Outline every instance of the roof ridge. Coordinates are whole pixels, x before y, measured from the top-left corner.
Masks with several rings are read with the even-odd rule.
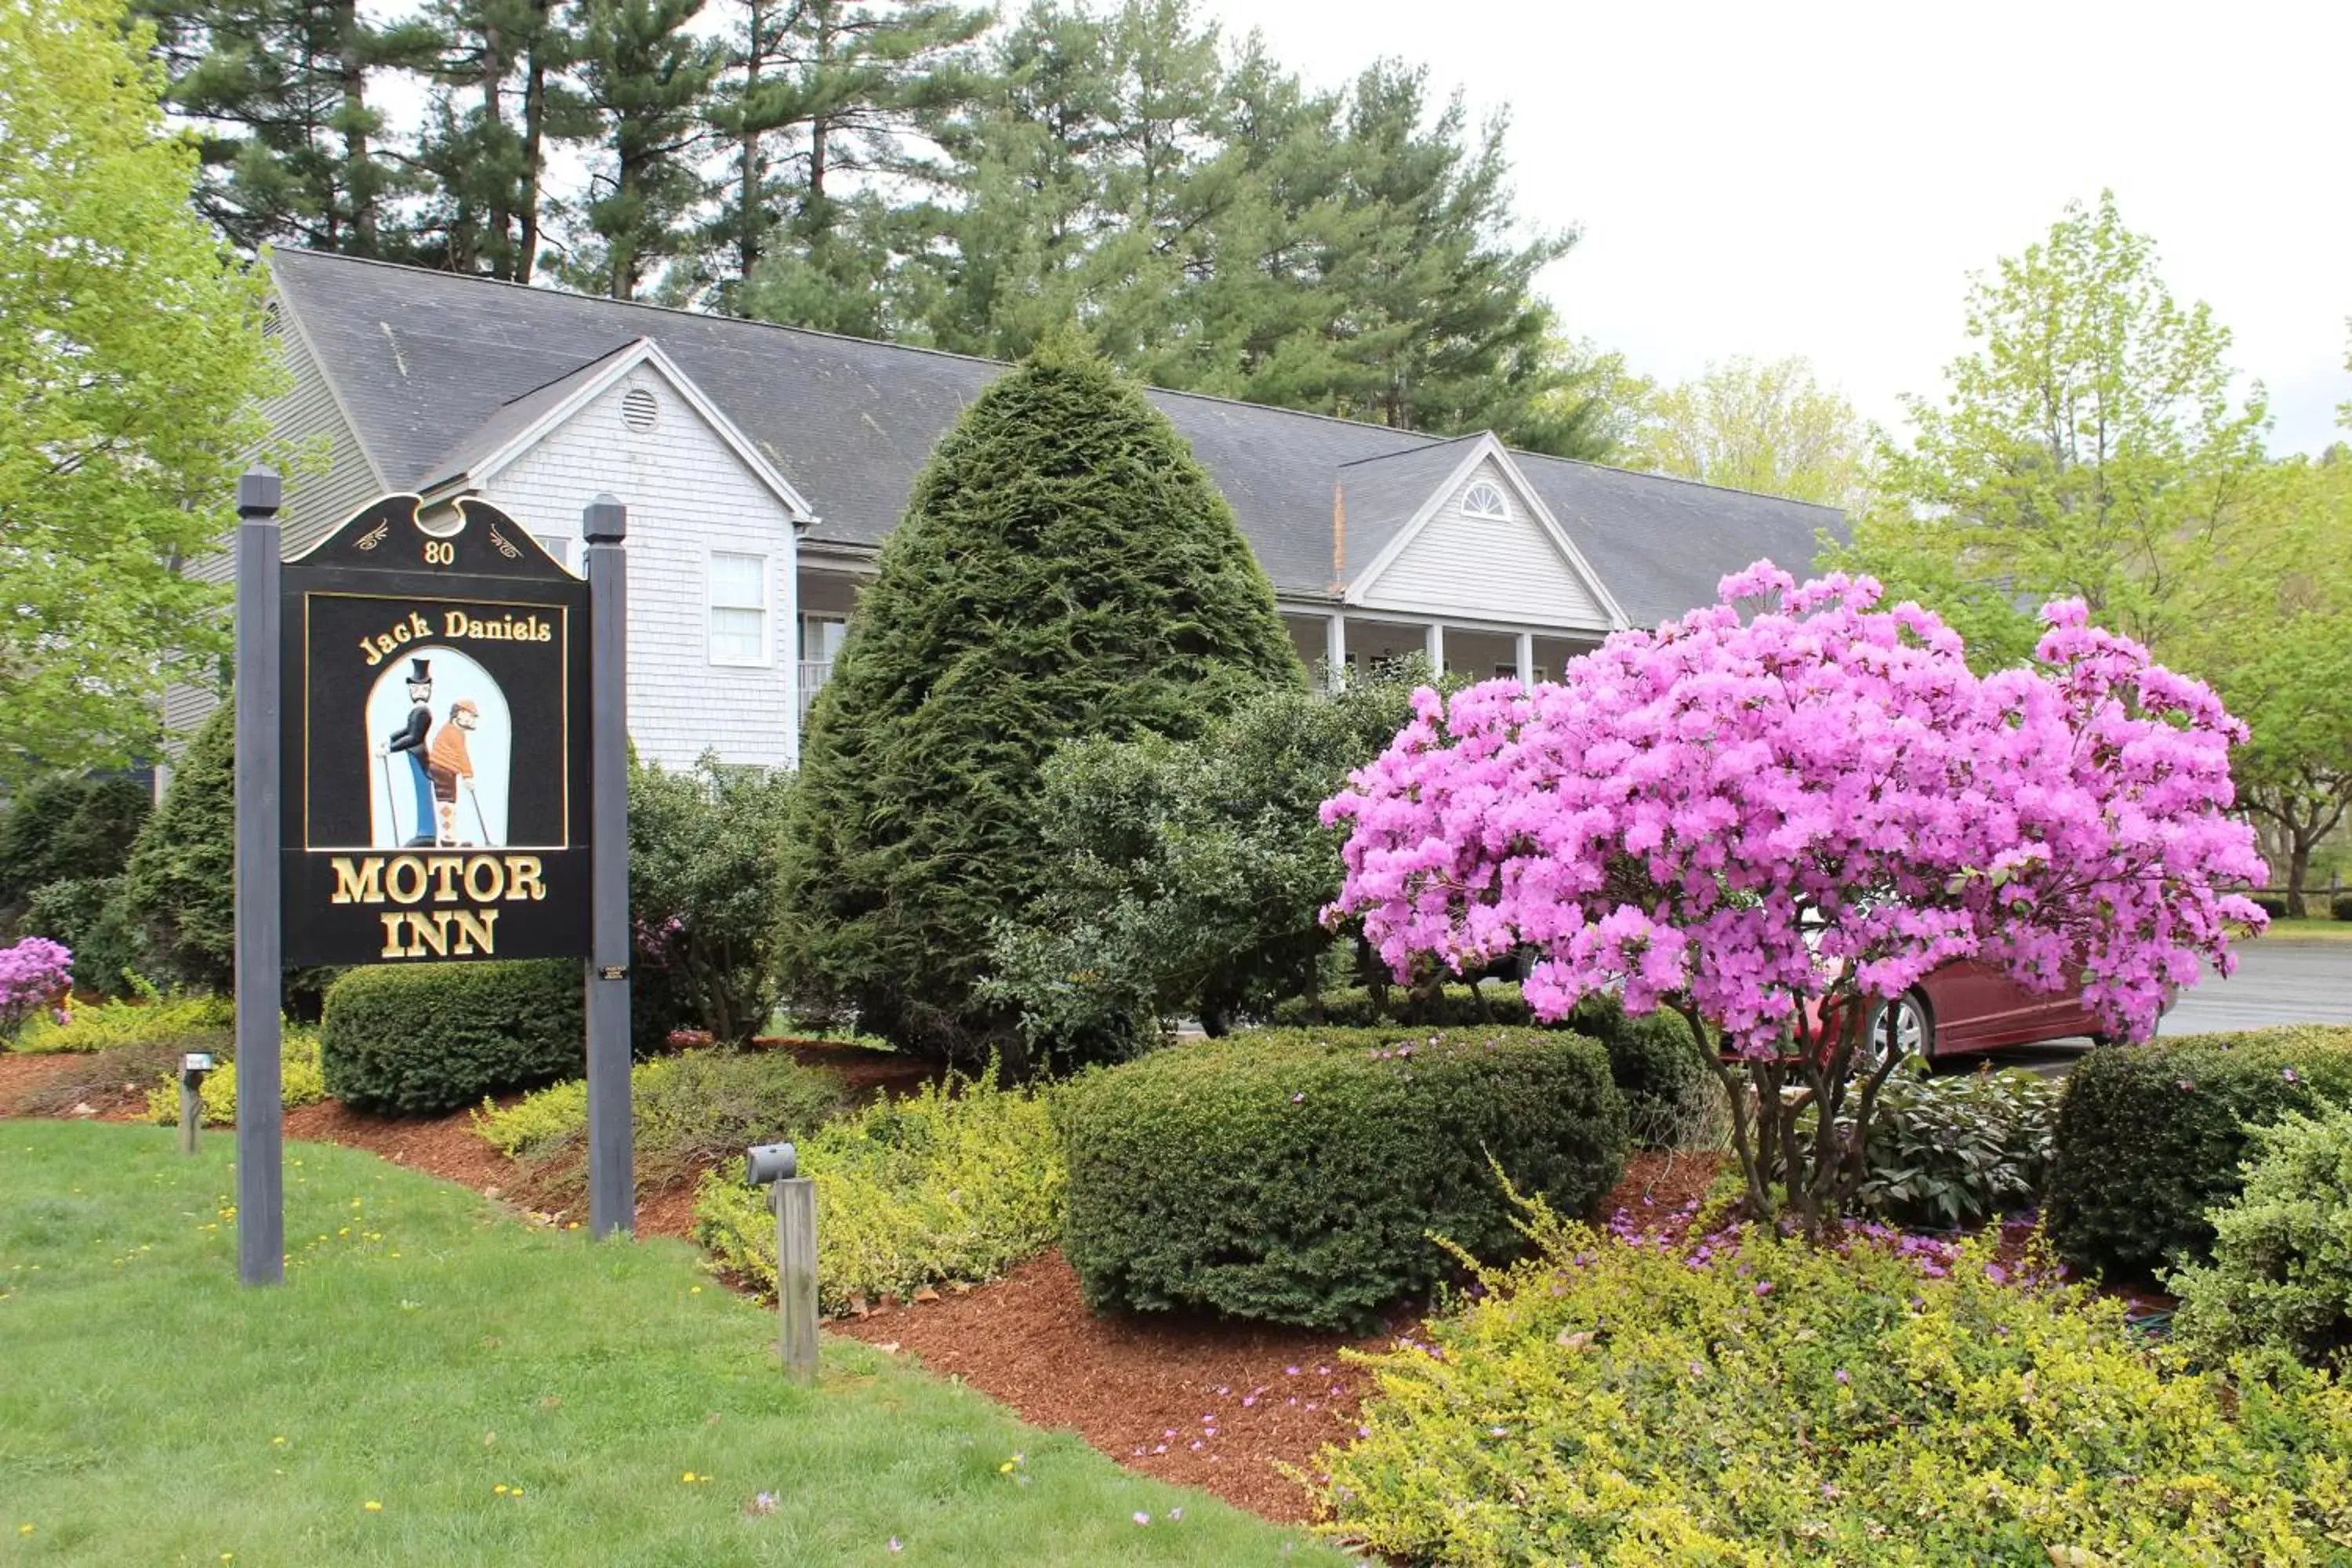
[[[1845,517],[1844,509],[1830,503],[1811,501],[1755,490],[1745,489],[1685,476],[1652,470],[1643,470],[1600,461],[1507,447],[1515,458],[1530,458],[1648,480],[1669,482],[1783,505],[1803,507]]]
[[[1394,434],[1423,437],[1427,445],[1348,460],[1335,466],[1341,468],[1390,460],[1404,456],[1433,452],[1443,447],[1463,442],[1477,441],[1494,433],[1485,429],[1448,437],[1434,437],[1432,433],[1395,429]],[[1387,426],[1374,426],[1375,428],[1394,429]],[[1505,445],[1505,451],[1513,450]]]
[[[577,300],[597,305],[638,309],[704,322],[747,326],[874,349],[920,354],[1003,370],[1013,368],[1014,362],[887,339],[868,338],[753,318],[541,287],[510,280],[323,250],[272,247],[272,259],[292,256],[378,268],[451,281],[516,289],[535,297]],[[1335,415],[1196,391],[1159,386],[1137,375],[1136,380],[1153,395],[1230,405],[1385,433],[1426,443],[1460,440]]]

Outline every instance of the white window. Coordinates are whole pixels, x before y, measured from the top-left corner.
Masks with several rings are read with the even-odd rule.
[[[1462,509],[1465,517],[1491,521],[1509,521],[1510,513],[1501,487],[1491,481],[1481,479],[1470,485],[1464,496]]]
[[[533,532],[532,537],[558,563],[577,574],[582,570],[575,554],[577,541],[566,535]]]
[[[716,665],[766,665],[770,660],[767,559],[764,555],[713,552],[709,558],[709,661]]]

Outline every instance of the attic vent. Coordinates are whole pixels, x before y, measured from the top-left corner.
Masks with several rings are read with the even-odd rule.
[[[653,391],[641,386],[634,386],[625,392],[622,400],[622,417],[627,428],[638,434],[649,433],[656,428],[659,418],[659,406]]]
[[[1501,489],[1490,481],[1481,480],[1471,485],[1465,494],[1462,506],[1463,512],[1467,517],[1493,521],[1508,521],[1510,513]]]

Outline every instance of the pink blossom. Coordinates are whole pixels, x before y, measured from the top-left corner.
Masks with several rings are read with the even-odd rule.
[[[2079,600],[2052,604],[2032,664],[1979,678],[1951,628],[1913,603],[1881,611],[1877,583],[1835,575],[1802,584],[1764,562],[1722,583],[1722,602],[1649,631],[1623,631],[1532,690],[1497,679],[1444,699],[1417,691],[1412,721],[1322,810],[1326,822],[1347,825],[1346,880],[1329,918],[1360,912],[1367,939],[1402,978],[1424,952],[1459,971],[1530,943],[1542,952],[1524,989],[1537,1016],[1555,1020],[1591,991],[1620,991],[1629,1012],[1687,1006],[1721,1029],[1727,1048],[1759,1059],[1785,1053],[1811,1003],[1897,996],[1939,964],[1971,958],[2044,992],[2079,976],[2085,1003],[2111,1032],[2146,1037],[2171,988],[2195,982],[2200,957],[2228,975],[2231,922],[2260,928],[2261,911],[2221,888],[2265,879],[2251,827],[2232,817],[2229,748],[2245,733],[2204,685],[2153,665],[2141,647],[2091,626]]]

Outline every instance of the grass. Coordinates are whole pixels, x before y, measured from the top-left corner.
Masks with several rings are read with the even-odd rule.
[[[2323,911],[2319,916],[2301,919],[2291,918],[2273,920],[2263,935],[2267,939],[2298,941],[2328,941],[2352,942],[2352,921],[2334,920]]]
[[[855,1342],[825,1340],[821,1389],[792,1388],[776,1368],[772,1316],[709,1281],[683,1244],[591,1245],[583,1233],[533,1229],[467,1192],[345,1149],[288,1146],[288,1284],[261,1291],[236,1286],[230,1135],[207,1133],[198,1157],[180,1158],[167,1130],[9,1121],[0,1139],[0,1563],[311,1564],[316,1563],[1225,1564],[1340,1563],[1343,1556],[1204,1496],[1124,1472],[1072,1436],[1028,1429],[986,1399]]]

